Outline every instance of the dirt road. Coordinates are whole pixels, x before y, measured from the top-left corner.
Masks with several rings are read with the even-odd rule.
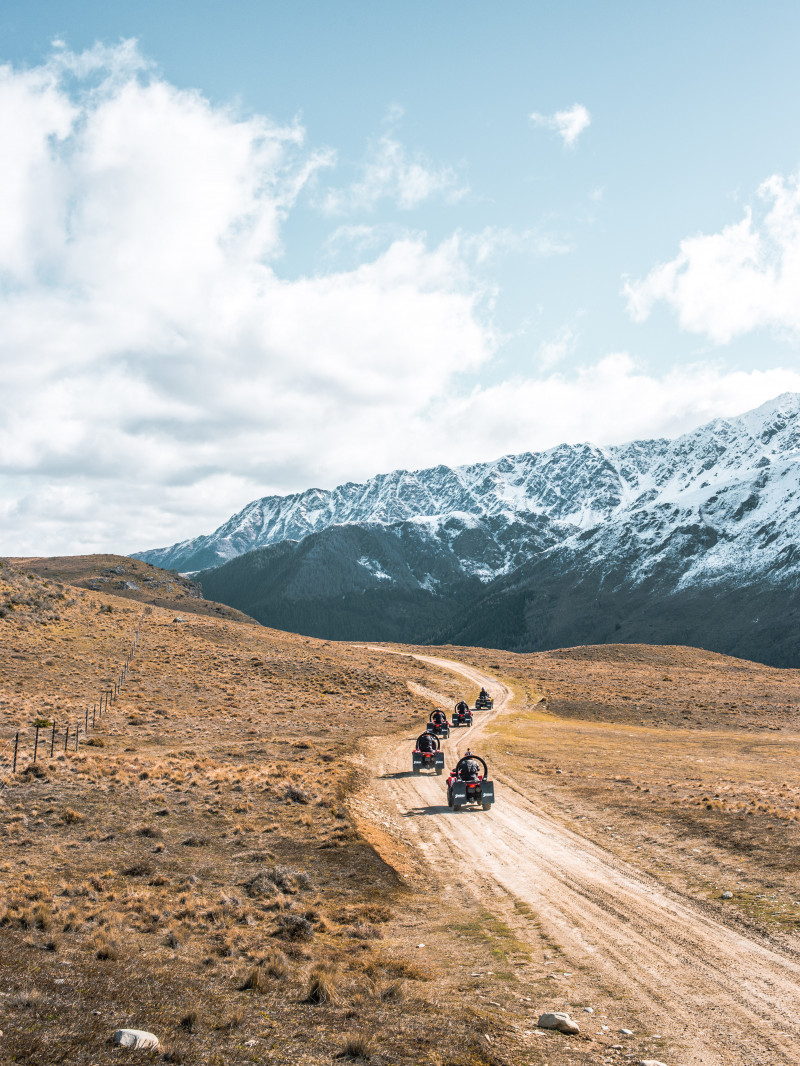
[[[380,743],[372,758],[376,771],[363,811],[424,855],[433,875],[448,890],[470,893],[481,900],[516,901],[532,909],[546,938],[561,949],[567,969],[590,977],[669,1042],[668,1066],[761,1066],[800,1063],[800,962],[762,942],[742,936],[547,816],[507,778],[496,783],[497,802],[490,812],[468,809],[455,814],[446,805],[444,777],[409,773],[412,736]],[[454,730],[445,747],[448,768],[468,745],[479,752],[479,737],[495,716],[508,711],[512,696],[507,686],[473,668],[448,660],[419,656],[489,689],[495,696],[495,711],[479,713],[471,730]],[[569,981],[560,988],[561,1001],[569,998]],[[495,779],[503,767],[492,766]]]

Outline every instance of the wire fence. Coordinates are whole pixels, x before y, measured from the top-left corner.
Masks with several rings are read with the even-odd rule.
[[[152,609],[145,607],[142,612],[128,652],[116,679],[99,693],[90,706],[87,702],[82,711],[67,719],[66,723],[60,724],[54,719],[38,719],[28,727],[19,730],[10,738],[0,745],[0,789],[8,787],[15,775],[36,766],[39,759],[54,757],[56,753],[78,751],[81,743],[86,743],[99,722],[117,700],[139,645],[143,620]]]

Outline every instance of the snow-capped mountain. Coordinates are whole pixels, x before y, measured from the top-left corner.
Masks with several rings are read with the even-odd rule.
[[[795,604],[800,575],[800,395],[788,394],[738,418],[716,420],[679,438],[638,441],[618,447],[568,445],[471,466],[395,472],[356,484],[255,501],[210,535],[139,555],[146,561],[182,571],[198,571],[206,595],[245,611],[267,625],[328,638],[484,645],[526,651],[585,643],[636,642],[693,644],[778,665],[800,665],[800,632]]]
[[[736,419],[718,419],[680,438],[638,441],[621,446],[561,445],[545,452],[506,456],[497,461],[460,467],[439,466],[417,472],[398,471],[328,490],[312,489],[299,494],[266,497],[251,503],[211,534],[137,555],[147,562],[184,572],[212,568],[254,549],[305,538],[338,525],[379,526],[395,529],[412,522],[437,550],[454,555],[463,574],[488,584],[544,552],[580,549],[591,530],[598,555],[610,561],[623,546],[627,558],[634,542],[640,547],[637,564],[644,580],[669,540],[672,554],[684,552],[680,582],[726,580],[791,564],[800,534],[800,461],[800,395],[786,394]],[[394,579],[389,575],[380,578],[370,559],[361,564],[379,582]],[[417,579],[423,589],[427,578],[422,573]]]

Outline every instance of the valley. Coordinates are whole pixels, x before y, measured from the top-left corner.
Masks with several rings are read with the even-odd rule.
[[[162,1061],[196,1063],[429,1062],[435,1066],[661,1061],[670,1066],[792,1063],[800,982],[796,963],[800,906],[795,889],[800,801],[790,772],[800,750],[800,674],[680,647],[591,646],[526,655],[478,648],[340,644],[266,629],[182,597],[180,607],[146,605],[139,647],[116,703],[80,751],[48,755],[0,790],[0,1030],[0,1062],[117,1062],[107,1041],[112,1030],[126,1024],[159,1034]],[[0,721],[3,739],[32,720],[80,709],[87,694],[111,682],[142,610],[132,599],[66,583],[42,561],[0,566]],[[491,812],[448,810],[441,778],[410,775],[410,748],[432,707],[474,698],[482,682],[495,694],[495,707],[447,741],[448,767],[468,744],[486,757],[498,790]],[[575,1038],[536,1028],[546,1010],[568,1010],[582,1029]],[[87,559],[74,572],[96,572]]]

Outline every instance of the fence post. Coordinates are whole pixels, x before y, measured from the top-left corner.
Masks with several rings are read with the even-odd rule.
[[[89,733],[88,732],[88,705],[85,709],[85,734]]]
[[[55,719],[53,719],[52,727],[51,736],[50,757],[53,758],[54,746],[54,742],[56,730],[56,726]]]
[[[92,720],[92,725],[93,729],[95,728],[96,712],[96,704],[93,703]]]
[[[38,742],[40,726],[37,724],[35,727],[35,742],[33,762],[35,766],[37,760],[38,746]]]
[[[79,732],[79,723],[76,723],[75,736],[75,751],[78,752]]]
[[[65,732],[64,750],[65,754],[67,751],[68,742],[70,729],[69,721],[68,720],[67,725]]]
[[[16,774],[17,759],[18,749],[19,735],[19,731],[15,735],[14,747],[13,762],[12,773]]]

